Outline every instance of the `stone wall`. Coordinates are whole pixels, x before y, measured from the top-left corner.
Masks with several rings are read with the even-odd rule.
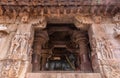
[[[21,16],[21,19],[19,18],[15,21],[4,23],[6,22],[1,22],[0,29],[0,52],[0,78],[24,78],[27,73],[27,72],[31,72],[31,57],[34,34],[34,28],[38,28],[43,29],[46,27],[46,21],[44,17],[40,17],[39,19],[29,19],[29,15],[26,14],[26,13]],[[74,21],[75,24],[78,29],[82,29],[89,32],[90,43],[92,50],[92,60],[93,70],[96,72],[100,72],[102,77],[103,78],[120,78],[120,54],[120,47],[119,49],[120,43],[120,16],[119,14],[114,17],[104,17],[104,19],[100,16],[91,16],[94,18],[88,18],[88,16],[84,17],[83,15],[82,20],[80,15],[75,16]]]

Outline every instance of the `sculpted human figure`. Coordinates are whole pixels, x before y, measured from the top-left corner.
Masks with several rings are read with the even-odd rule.
[[[104,43],[103,42],[104,46],[103,44],[104,49],[103,50],[105,53],[106,58],[108,59],[112,59],[114,57],[112,48],[114,48],[111,43],[110,40],[105,37],[102,37],[102,39]]]
[[[26,53],[23,52],[28,52],[23,49],[28,48],[27,47],[28,43],[28,34],[25,33],[21,35],[20,38],[21,46],[20,44],[21,49],[21,53],[22,55]],[[28,49],[26,49],[26,50],[27,50]]]
[[[17,49],[19,48],[20,44],[20,34],[17,33],[12,40],[10,51],[10,55],[13,54],[17,53]]]
[[[111,43],[107,38],[103,37],[97,39],[98,45],[97,45],[100,52],[100,54],[101,58],[106,59],[110,59],[114,58],[113,50],[112,49],[113,47]]]
[[[27,23],[28,22],[29,16],[28,10],[23,10],[23,12],[21,8],[21,13],[20,11],[19,15],[21,19],[20,21],[23,23]]]

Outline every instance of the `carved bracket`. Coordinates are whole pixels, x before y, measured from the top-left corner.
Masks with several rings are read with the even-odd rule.
[[[89,16],[75,16],[75,18],[74,22],[75,26],[79,29],[88,30],[89,26],[90,23],[91,25],[93,21],[92,20]]]
[[[40,19],[35,20],[35,22],[31,25],[34,26],[35,28],[39,28],[42,29],[46,28],[47,22],[44,16],[41,16]]]

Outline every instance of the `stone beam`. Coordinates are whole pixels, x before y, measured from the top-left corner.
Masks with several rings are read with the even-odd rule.
[[[82,0],[68,0],[70,1],[62,0],[49,0],[51,1],[43,0],[20,0],[22,1],[16,0],[1,0],[0,3],[2,5],[35,5],[50,6],[54,6],[52,5],[57,6],[65,6],[63,5],[72,6],[87,5],[106,5],[110,4],[115,5],[119,3],[119,1],[117,0],[112,1],[114,0],[84,0],[86,1]]]

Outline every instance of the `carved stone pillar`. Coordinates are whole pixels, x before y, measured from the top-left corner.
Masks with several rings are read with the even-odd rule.
[[[47,40],[48,42],[48,35],[46,31],[39,31],[38,33],[37,31],[35,37],[36,35],[35,39],[34,46],[33,61],[33,71],[39,71],[41,69],[42,65],[40,63],[41,59],[40,61],[41,58],[44,59],[44,56],[43,58],[41,54],[43,50],[42,51],[42,47],[46,42]]]
[[[81,66],[81,71],[88,72],[86,71],[90,72],[91,70],[91,65],[88,51],[88,46],[86,42],[88,41],[85,39],[83,39],[78,42],[80,49],[80,55],[81,63],[80,68]]]
[[[42,54],[42,47],[46,42],[47,40],[48,42],[48,36],[47,32],[42,30],[42,29],[46,28],[47,22],[44,16],[40,16],[42,17],[38,17],[41,19],[33,20],[33,24],[32,25],[34,26],[35,32],[35,36],[33,50],[34,48],[33,57],[33,62],[32,60],[33,64],[33,71],[39,71],[41,68],[40,60],[41,61],[40,59],[42,58],[41,52]]]
[[[81,71],[86,72],[91,72],[92,71],[91,66],[89,55],[88,42],[87,36],[83,33],[85,32],[82,33],[78,31],[75,31],[73,35],[74,37],[74,41],[77,42],[75,43],[79,45],[79,51],[80,63],[80,67]]]
[[[41,43],[40,42],[36,40],[34,43],[34,45],[33,50],[34,48],[33,56],[33,60],[32,58],[33,62],[32,65],[33,63],[33,69],[32,67],[33,71],[39,71],[40,69],[40,57],[41,47]],[[40,41],[41,41],[41,40],[40,39]]]
[[[41,70],[45,70],[45,66],[47,61],[47,54],[42,54],[42,57],[41,64],[42,62],[41,66]],[[46,50],[42,51],[45,52],[45,51]]]

